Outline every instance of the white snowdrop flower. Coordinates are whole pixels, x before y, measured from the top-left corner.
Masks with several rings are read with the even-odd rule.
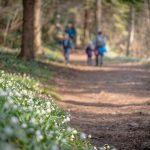
[[[93,136],[89,135],[88,134],[88,138],[91,138]]]
[[[4,107],[6,109],[8,109],[10,106],[8,102],[5,102]]]
[[[5,73],[3,69],[1,72],[1,74],[4,74]]]
[[[9,95],[7,98],[9,104],[12,105],[13,104],[13,100]]]
[[[51,111],[50,107],[49,109],[48,107],[47,112],[50,113]]]
[[[15,105],[17,104],[13,105],[13,109],[16,110],[17,109],[17,105]]]
[[[21,97],[20,93],[16,91],[15,94],[15,95],[19,97],[20,95]]]
[[[37,141],[41,141],[43,138],[43,136],[40,130],[37,130],[36,133]]]
[[[45,112],[42,108],[41,113],[41,114],[45,114]]]
[[[27,129],[27,124],[24,123],[20,126],[25,129],[26,127]]]
[[[11,123],[13,124],[17,124],[18,122],[18,118],[14,116],[12,117],[11,118]]]
[[[39,130],[37,130],[36,133],[36,135],[41,135],[41,131]]]
[[[28,102],[31,107],[32,105],[33,107],[34,103],[31,98],[30,100],[29,98]]]
[[[71,139],[74,139],[74,135],[71,135]]]
[[[86,134],[85,133],[81,133],[80,136],[81,139],[86,139]]]
[[[66,139],[62,139],[61,142],[65,144],[67,142]]]
[[[69,122],[70,120],[70,118],[68,116],[66,119],[66,122]]]
[[[118,150],[116,148],[112,148],[111,150]]]
[[[43,121],[43,118],[40,118],[40,123],[44,122]]]
[[[2,89],[0,89],[0,96],[7,96],[8,93]]]
[[[40,114],[40,110],[38,108],[36,112],[38,113],[36,114]],[[35,106],[35,108],[36,108],[36,107]]]
[[[67,129],[67,132],[71,132],[72,130],[71,126],[70,128],[69,126]]]
[[[56,145],[52,145],[51,149],[49,150],[59,150],[59,147]]]
[[[4,130],[5,134],[11,136],[13,133],[13,129],[10,127],[8,126],[4,128]]]
[[[37,132],[36,130],[36,135],[37,141],[41,141],[43,138],[43,136],[39,130]]]
[[[28,108],[31,113],[33,111],[33,107],[32,106],[28,106],[30,107]]]
[[[53,110],[51,111],[55,111],[55,108],[54,107],[50,108]]]
[[[31,118],[30,123],[35,124],[36,124],[36,119],[35,118]]]
[[[73,134],[77,134],[77,130],[73,130]]]
[[[51,104],[50,101],[46,102],[47,107],[48,106],[52,105]]]
[[[94,150],[97,150],[97,147],[94,146]]]

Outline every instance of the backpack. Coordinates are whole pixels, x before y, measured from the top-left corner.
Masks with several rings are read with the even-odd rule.
[[[97,48],[105,46],[105,41],[103,37],[101,36],[97,36],[96,39],[96,47],[99,47]]]

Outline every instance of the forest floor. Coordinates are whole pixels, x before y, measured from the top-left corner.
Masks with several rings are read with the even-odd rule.
[[[78,128],[79,130],[92,135],[91,143],[97,146],[102,146],[106,144],[114,145],[118,150],[141,150],[149,144],[150,144],[150,66],[143,64],[135,62],[128,62],[112,61],[110,60],[106,62],[103,67],[87,66],[85,61],[86,59],[84,55],[73,54],[71,58],[72,62],[72,66],[63,66],[63,67],[58,65],[57,67],[58,72],[55,78],[55,84],[57,85],[58,91],[63,96],[63,100],[57,103],[64,109],[70,111],[71,117],[71,122],[72,126]]]

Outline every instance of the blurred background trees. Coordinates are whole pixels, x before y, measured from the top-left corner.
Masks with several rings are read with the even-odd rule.
[[[43,47],[51,46],[55,47],[57,43],[57,39],[62,37],[64,29],[68,23],[74,23],[77,29],[78,34],[77,39],[77,47],[82,48],[88,41],[88,40],[92,39],[95,33],[98,29],[102,29],[102,30],[106,37],[109,45],[109,48],[117,53],[121,53],[132,56],[141,57],[150,57],[150,1],[148,0],[142,1],[144,0],[82,0],[84,1],[76,0],[77,1],[71,0],[34,0],[34,4],[33,8],[34,10],[33,15],[27,17],[27,23],[32,17],[34,18],[33,27],[33,37],[33,49],[35,53],[42,53]],[[32,37],[32,32],[24,33],[22,26],[24,25],[23,20],[23,9],[22,0],[0,0],[0,45],[12,48],[21,48],[22,34],[30,34]]]

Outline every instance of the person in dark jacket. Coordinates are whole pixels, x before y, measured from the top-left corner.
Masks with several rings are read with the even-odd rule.
[[[62,41],[62,47],[65,60],[66,60],[66,64],[69,64],[70,62],[70,54],[72,47],[72,42],[68,35],[69,34],[64,34],[64,37]]]
[[[90,41],[87,46],[86,49],[87,59],[87,63],[88,65],[92,65],[92,55],[93,49],[92,42]]]

